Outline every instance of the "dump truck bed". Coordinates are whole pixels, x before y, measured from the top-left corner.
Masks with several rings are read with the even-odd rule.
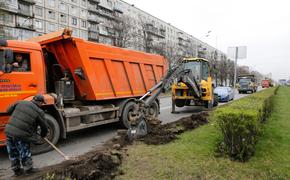
[[[59,64],[70,71],[75,82],[79,98],[86,100],[99,100],[134,97],[140,96],[147,92],[151,87],[158,83],[166,72],[168,68],[167,62],[165,58],[161,56],[107,45],[90,42],[77,38],[71,37],[69,31],[60,32],[41,37],[34,38],[32,41],[40,43],[43,48],[54,54]],[[81,79],[75,72],[77,71],[83,73],[85,79]]]

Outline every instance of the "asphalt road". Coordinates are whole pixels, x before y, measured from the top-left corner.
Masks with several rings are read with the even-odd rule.
[[[109,124],[84,130],[69,134],[67,139],[60,142],[57,145],[64,153],[70,157],[74,157],[85,153],[91,150],[95,147],[102,144],[116,135],[116,131],[118,128],[118,124]],[[177,108],[176,110],[181,113],[177,114],[171,114],[171,97],[160,97],[160,105],[161,112],[159,118],[163,123],[167,123],[175,121],[183,117],[189,116],[190,114],[203,110],[200,108],[195,107],[191,107]],[[56,151],[52,151],[39,155],[33,156],[34,166],[39,168],[42,167],[60,163],[63,159]],[[2,175],[12,174],[10,168],[10,162],[5,148],[0,148],[0,180]],[[247,96],[247,94],[240,94],[236,93],[235,99],[239,99],[243,97]],[[223,102],[219,104],[224,104]]]

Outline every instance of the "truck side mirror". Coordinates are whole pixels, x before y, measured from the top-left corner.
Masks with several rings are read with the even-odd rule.
[[[5,65],[10,64],[12,63],[14,58],[13,57],[13,51],[10,49],[4,49],[4,55]]]
[[[9,64],[13,63],[13,58],[14,60],[13,55],[13,51],[10,49],[4,49],[4,54],[3,52],[4,59],[4,63],[2,68],[5,73],[10,73],[12,70],[11,65]]]

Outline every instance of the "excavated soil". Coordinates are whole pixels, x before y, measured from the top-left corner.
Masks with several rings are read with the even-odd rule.
[[[166,144],[172,141],[173,140],[177,139],[177,135],[182,133],[185,131],[194,129],[204,124],[208,123],[208,113],[206,112],[201,112],[199,113],[193,114],[190,116],[185,118],[181,118],[180,120],[167,124],[163,125],[158,124],[157,126],[155,122],[155,124],[151,125],[150,131],[151,131],[148,135],[143,138],[139,139],[142,141],[147,144],[151,144],[155,145],[162,144]]]
[[[118,174],[123,172],[119,172],[118,168],[122,161],[123,156],[126,155],[126,146],[130,144],[127,138],[127,130],[119,130],[116,137],[107,142],[103,146],[99,147],[92,151],[76,158],[75,159],[66,161],[60,164],[43,168],[39,170],[39,172],[29,176],[23,176],[16,179],[52,179],[58,180],[61,179],[91,180],[100,179],[112,179]],[[165,144],[177,139],[177,135],[185,131],[193,129],[207,123],[207,119],[208,115],[206,112],[201,112],[179,120],[170,124],[162,125],[158,119],[148,119],[150,126],[150,133],[145,137],[138,139],[147,144]]]

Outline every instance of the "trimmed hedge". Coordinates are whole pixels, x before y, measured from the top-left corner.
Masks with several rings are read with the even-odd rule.
[[[219,155],[223,155],[228,156],[233,160],[246,161],[254,154],[255,150],[255,144],[257,143],[261,130],[261,123],[265,121],[269,116],[271,112],[272,108],[272,100],[278,89],[278,88],[272,88],[265,90],[259,92],[219,108],[212,113],[215,120],[216,118],[218,127],[221,132],[221,136],[217,142],[216,151]]]

